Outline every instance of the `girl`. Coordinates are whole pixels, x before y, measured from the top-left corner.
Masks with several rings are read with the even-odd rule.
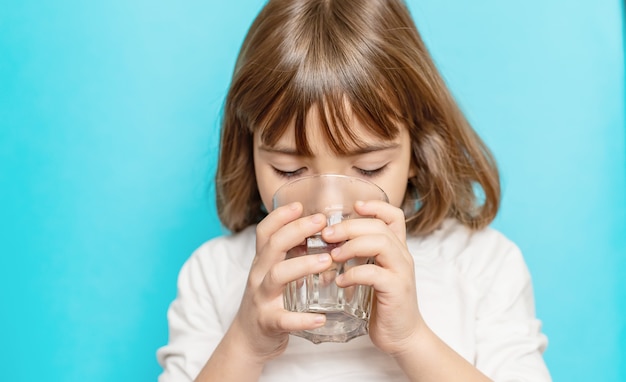
[[[535,316],[530,276],[517,246],[487,226],[497,214],[500,192],[497,170],[492,156],[460,112],[433,63],[402,0],[269,0],[254,22],[244,41],[226,100],[216,181],[219,218],[233,234],[208,241],[193,254],[180,272],[177,297],[169,309],[170,341],[157,354],[164,371],[159,381],[430,381],[550,381],[542,356],[547,341]],[[333,261],[342,262],[356,256],[375,256],[376,263],[354,267],[336,281],[342,287],[358,284],[372,285],[376,292],[368,336],[359,337],[345,344],[313,344],[288,332],[323,326],[324,315],[288,312],[283,308],[282,291],[287,282],[327,269]],[[366,178],[381,187],[389,197],[389,203],[365,201],[355,203],[357,213],[371,218],[355,219],[326,228],[323,216],[302,217],[302,205],[297,203],[271,210],[272,194],[290,179],[319,173],[336,173]],[[284,260],[287,251],[320,230],[326,242],[348,242],[330,253]]]

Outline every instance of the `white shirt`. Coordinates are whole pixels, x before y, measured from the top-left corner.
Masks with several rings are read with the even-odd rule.
[[[540,322],[535,318],[534,301],[530,276],[519,249],[500,233],[492,229],[473,232],[456,221],[449,218],[433,233],[425,237],[409,237],[406,242],[414,260],[419,308],[428,326],[448,345],[496,382],[521,381],[543,382],[551,379],[542,357],[548,340],[540,331]],[[178,294],[168,310],[169,343],[158,350],[157,357],[164,370],[158,382],[191,381],[196,377],[228,329],[239,307],[251,263],[255,255],[255,227],[250,227],[238,234],[220,237],[207,242],[195,251],[182,268],[178,281]],[[290,336],[289,344],[284,354],[266,364],[260,381],[284,382],[303,381],[407,381],[394,360],[377,349],[365,335],[344,344],[326,343],[315,345],[302,338]]]

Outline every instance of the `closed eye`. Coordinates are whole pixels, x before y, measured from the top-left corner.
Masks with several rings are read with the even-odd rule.
[[[293,171],[287,171],[281,170],[275,167],[272,167],[276,174],[280,176],[281,177],[289,179],[290,178],[296,177],[300,175],[306,171],[306,167],[303,167]]]
[[[387,168],[387,164],[383,166],[375,169],[369,170],[356,167],[353,168],[361,175],[367,177],[374,177],[379,175]]]

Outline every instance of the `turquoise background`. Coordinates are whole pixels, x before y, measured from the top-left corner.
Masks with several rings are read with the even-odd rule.
[[[204,241],[221,233],[213,203],[212,179],[215,168],[220,111],[239,45],[263,0],[216,1],[172,0],[136,1],[0,0],[0,329],[0,378],[4,381],[126,381],[155,380],[160,370],[155,358],[156,349],[167,342],[166,308],[174,297],[177,273],[185,259]],[[492,148],[501,166],[504,195],[501,213],[494,224],[522,248],[534,278],[538,314],[551,341],[545,357],[556,381],[626,381],[626,143],[624,81],[623,6],[618,0],[529,0],[524,2],[448,0],[414,0],[409,5],[440,68],[470,120]]]

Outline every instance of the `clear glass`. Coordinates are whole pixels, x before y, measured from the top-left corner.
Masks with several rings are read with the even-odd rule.
[[[373,292],[370,286],[359,285],[340,289],[335,282],[336,277],[357,264],[373,263],[373,258],[355,258],[343,263],[333,263],[329,269],[321,273],[313,274],[287,284],[284,293],[284,303],[285,309],[296,312],[326,313],[326,323],[323,327],[312,330],[291,333],[316,343],[327,342],[346,342],[356,337],[367,334],[372,304]],[[332,225],[347,219],[362,217],[353,211],[355,201],[380,200],[388,202],[386,194],[376,185],[363,179],[339,175],[325,174],[299,178],[284,185],[275,193],[273,200],[274,208],[297,201],[302,203],[304,208],[303,216],[321,213],[327,215],[327,224]],[[307,238],[305,243],[288,251],[287,258],[312,254],[327,253],[343,243],[326,243],[319,234]]]

